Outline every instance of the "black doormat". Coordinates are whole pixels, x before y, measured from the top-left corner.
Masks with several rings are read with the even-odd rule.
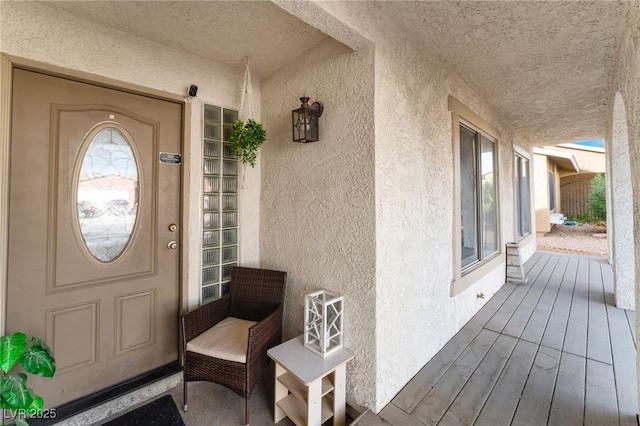
[[[171,395],[167,395],[129,412],[119,417],[104,424],[103,426],[130,426],[141,425],[170,426],[186,426],[183,421]]]

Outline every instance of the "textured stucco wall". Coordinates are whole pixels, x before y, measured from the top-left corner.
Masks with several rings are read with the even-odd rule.
[[[629,146],[629,158],[630,164],[640,164],[640,2],[628,2],[626,14],[625,27],[621,35],[616,59],[614,87],[611,96],[613,102],[615,90],[619,92],[626,109],[626,118]],[[636,259],[640,258],[640,201],[640,167],[631,167],[631,180],[633,207],[633,235]],[[640,264],[635,263],[635,296],[637,306],[640,302]],[[640,315],[636,320],[636,330],[640,332]],[[640,352],[637,357],[636,367],[640,372]],[[638,382],[640,389],[640,378]]]
[[[0,33],[0,52],[11,55],[111,79],[173,94],[185,95],[189,83],[199,85],[198,97],[193,100],[191,114],[186,125],[190,127],[190,139],[184,143],[185,153],[191,152],[184,165],[188,169],[185,177],[189,182],[189,191],[184,198],[190,205],[191,217],[184,218],[183,229],[189,236],[187,243],[189,260],[188,297],[191,307],[198,303],[200,278],[201,200],[202,105],[208,103],[234,108],[239,108],[244,71],[235,69],[155,43],[54,10],[42,4],[31,2],[4,2],[0,3],[1,12]],[[247,188],[241,190],[241,245],[240,261],[249,266],[259,263],[259,250],[258,229],[259,223],[260,169],[258,164],[255,169],[249,169],[247,176]],[[260,84],[256,81],[253,85],[258,117],[260,112]]]
[[[261,262],[264,267],[286,270],[289,274],[285,305],[284,338],[290,338],[303,333],[304,294],[320,289],[327,289],[345,295],[345,346],[355,353],[355,359],[348,364],[347,400],[360,405],[371,404],[375,399],[376,358],[375,253],[373,83],[373,52],[369,50],[354,53],[337,42],[328,40],[295,59],[290,64],[262,82],[263,122],[270,135],[262,150]],[[300,106],[299,97],[303,95],[324,103],[324,113],[319,119],[320,141],[304,144],[292,142],[291,111]]]
[[[633,215],[631,173],[629,154],[629,135],[627,127],[627,112],[621,95],[618,91],[614,97],[612,122],[609,127],[608,150],[610,158],[609,189],[610,207],[608,211],[608,225],[612,231],[610,235],[611,241],[611,257],[614,275],[614,283],[616,306],[625,309],[635,310],[635,291],[634,287],[635,271],[635,257],[633,241]]]
[[[502,121],[470,88],[400,34],[396,26],[383,15],[361,3],[325,2],[321,6],[375,43],[375,301],[375,354],[376,360],[375,399],[357,401],[378,412],[504,283],[504,263],[458,296],[451,298],[453,228],[452,116],[448,108],[448,95],[454,96],[503,133],[497,150],[499,156],[501,247],[513,238],[513,143],[517,138]],[[479,292],[488,296],[484,300],[476,297]],[[366,325],[360,324],[357,329],[365,331]]]
[[[448,96],[452,95],[502,131],[498,145],[498,165],[501,238],[498,246],[503,247],[513,237],[513,161],[512,136],[497,117],[469,88],[448,74],[445,69],[419,52],[409,40],[392,36],[392,29],[385,29],[376,46],[376,185],[377,285],[378,409],[392,398],[411,377],[437,352],[504,283],[504,263],[457,296],[451,298],[451,284],[453,277],[453,201],[458,195],[453,192],[452,118],[447,103]],[[486,294],[486,300],[477,298],[478,293]]]

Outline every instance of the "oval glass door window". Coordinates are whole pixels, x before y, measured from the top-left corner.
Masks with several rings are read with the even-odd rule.
[[[127,247],[136,224],[139,197],[138,166],[132,145],[123,132],[114,127],[106,127],[99,131],[89,142],[83,157],[77,182],[77,211],[80,230],[86,247],[91,255],[100,262],[109,263],[118,259]]]

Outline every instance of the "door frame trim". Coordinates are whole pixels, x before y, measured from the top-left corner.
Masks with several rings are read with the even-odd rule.
[[[178,283],[179,305],[179,315],[186,311],[188,298],[188,273],[189,251],[185,249],[189,247],[188,227],[183,224],[184,219],[190,217],[190,207],[185,198],[189,193],[188,166],[191,158],[189,117],[191,117],[191,104],[184,101],[184,95],[167,92],[116,80],[106,77],[0,53],[0,334],[6,334],[8,274],[9,192],[12,98],[13,68],[19,68],[116,90],[140,95],[166,101],[181,103],[183,107],[181,120],[182,138],[180,142],[182,151],[181,190],[180,244],[183,248],[180,252]]]

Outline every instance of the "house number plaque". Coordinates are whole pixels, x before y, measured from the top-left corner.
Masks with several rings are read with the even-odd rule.
[[[172,153],[160,153],[160,163],[164,163],[181,164],[181,162],[182,158],[180,154]]]

